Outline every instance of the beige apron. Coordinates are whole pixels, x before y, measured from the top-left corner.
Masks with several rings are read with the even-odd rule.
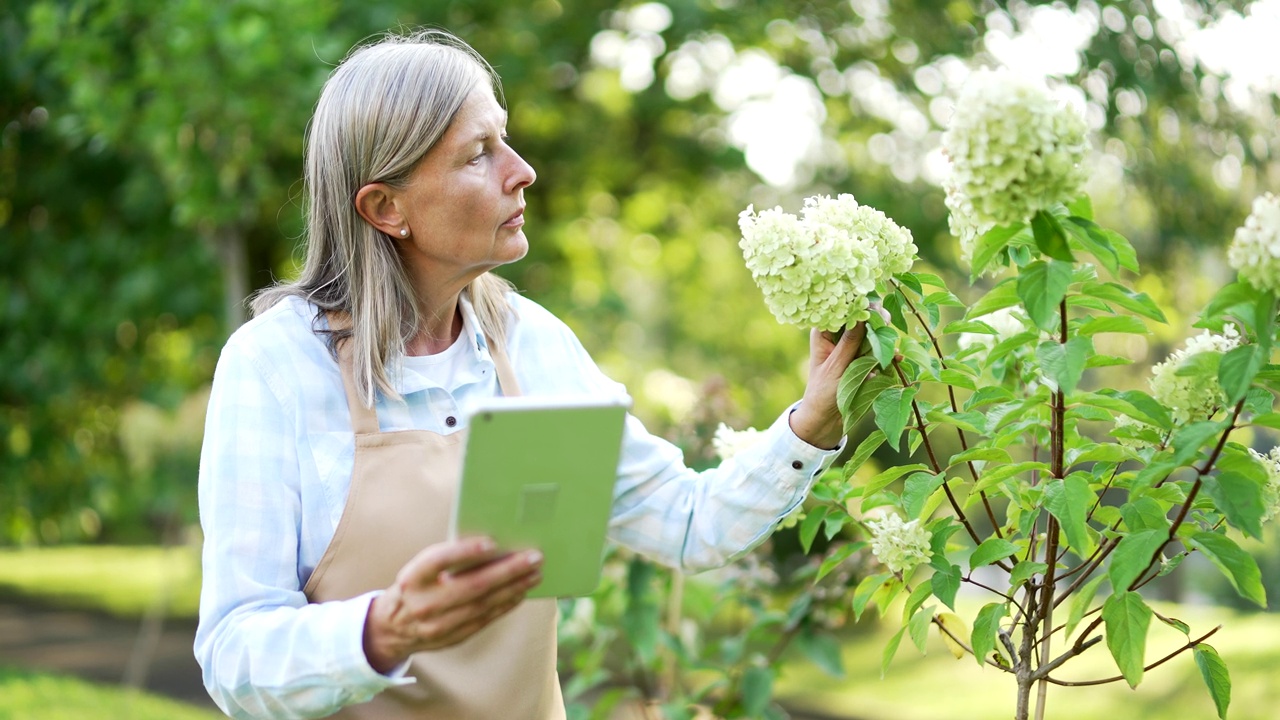
[[[445,541],[460,474],[465,431],[444,435],[422,430],[380,432],[376,412],[360,403],[353,376],[349,343],[340,343],[339,362],[355,435],[354,467],[348,497],[335,534],[303,591],[312,603],[341,600],[392,585],[400,568],[429,544]],[[413,654],[406,677],[416,677],[416,683],[390,687],[366,703],[346,707],[331,717],[344,719],[501,720],[563,720],[565,711],[556,669],[556,607],[553,600],[529,600],[456,647]],[[504,350],[490,342],[502,394],[519,395],[519,388]]]

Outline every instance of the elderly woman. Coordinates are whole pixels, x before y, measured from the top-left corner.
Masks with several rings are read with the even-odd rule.
[[[464,420],[458,409],[473,399],[501,394],[620,395],[623,390],[604,376],[566,326],[488,271],[526,255],[524,190],[537,174],[506,142],[506,118],[495,73],[474,50],[444,32],[389,37],[354,51],[333,73],[323,89],[309,130],[306,151],[307,258],[299,279],[263,291],[253,302],[255,318],[231,336],[217,364],[200,469],[200,508],[205,537],[200,623],[195,646],[208,690],[221,708],[235,717],[454,718],[564,718],[556,670],[556,606],[552,600],[523,600],[540,579],[540,556],[534,551],[504,554],[487,538],[447,541],[446,530],[459,472]],[[723,565],[763,540],[779,519],[798,504],[843,437],[834,391],[863,334],[861,326],[836,343],[812,333],[809,383],[801,401],[781,416],[757,444],[716,469],[697,474],[684,466],[679,451],[628,417],[610,527],[612,540],[671,565],[693,570]]]

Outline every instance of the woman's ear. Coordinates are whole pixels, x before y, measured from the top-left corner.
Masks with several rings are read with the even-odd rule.
[[[394,238],[406,237],[408,233],[407,219],[402,214],[397,204],[394,189],[384,183],[370,183],[360,188],[356,195],[354,203],[357,211],[365,221],[382,232]]]

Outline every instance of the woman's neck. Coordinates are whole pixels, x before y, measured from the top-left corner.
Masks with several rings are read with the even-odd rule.
[[[417,334],[406,345],[406,354],[410,356],[419,356],[432,355],[445,351],[456,341],[462,330],[463,322],[458,303],[458,294],[454,294],[449,298],[432,303],[424,302],[420,298],[419,313],[422,322]]]

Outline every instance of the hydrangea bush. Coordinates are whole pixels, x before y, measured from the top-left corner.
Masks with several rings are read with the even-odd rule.
[[[832,674],[843,672],[835,632],[873,608],[902,624],[882,654],[887,669],[905,638],[923,652],[930,633],[937,632],[953,653],[1009,676],[1019,720],[1045,717],[1049,687],[1124,682],[1134,687],[1156,666],[1193,659],[1222,718],[1230,702],[1229,670],[1208,641],[1218,628],[1195,628],[1157,611],[1144,596],[1153,580],[1176,571],[1188,554],[1201,553],[1250,603],[1266,606],[1259,568],[1239,543],[1280,512],[1280,449],[1247,447],[1239,431],[1250,426],[1280,430],[1280,366],[1272,363],[1280,282],[1280,200],[1260,197],[1226,253],[1240,279],[1221,288],[1199,315],[1196,334],[1122,389],[1101,386],[1132,360],[1100,353],[1099,334],[1145,335],[1166,316],[1148,296],[1133,289],[1140,267],[1127,239],[1095,222],[1084,185],[1084,122],[1043,87],[1000,72],[979,72],[963,92],[943,146],[954,168],[945,186],[949,218],[972,283],[983,277],[984,293],[965,303],[938,275],[912,270],[917,250],[909,231],[848,195],[810,197],[798,214],[749,208],[740,216],[744,260],[778,321],[836,332],[856,322],[868,323],[867,345],[842,378],[838,399],[853,446],[816,484],[804,509],[782,521],[808,558],[798,566],[767,545],[726,570],[694,581],[620,552],[606,565],[611,578],[593,598],[562,602],[562,661],[572,672],[565,690],[572,719],[608,717],[618,702],[637,697],[663,717],[787,717],[771,696],[783,662],[803,657]],[[704,440],[726,459],[755,440],[755,432],[707,427]],[[1071,660],[1086,653],[1109,655],[1117,670],[1104,678],[1073,674]],[[1148,657],[1146,637],[1158,625],[1180,640],[1166,655]],[[907,460],[872,474],[858,471],[884,446]]]
[[[1016,691],[1016,718],[1044,717],[1049,685],[1140,684],[1145,672],[1187,653],[1193,657],[1222,718],[1231,696],[1228,670],[1208,640],[1218,629],[1193,628],[1150,607],[1142,590],[1194,552],[1206,557],[1247,601],[1266,606],[1259,568],[1236,538],[1259,537],[1280,503],[1280,449],[1263,454],[1238,442],[1241,427],[1280,428],[1273,401],[1280,388],[1280,367],[1272,364],[1280,273],[1280,205],[1272,195],[1258,200],[1227,254],[1241,279],[1222,288],[1200,314],[1195,335],[1130,389],[1100,388],[1092,369],[1132,363],[1099,352],[1093,340],[1102,333],[1149,334],[1148,324],[1166,319],[1151,298],[1130,288],[1140,269],[1133,248],[1124,237],[1095,223],[1088,197],[1083,195],[1084,121],[1040,87],[1005,73],[978,72],[963,92],[943,144],[954,170],[945,187],[953,227],[973,279],[989,274],[996,278],[987,293],[966,305],[935,274],[896,272],[877,290],[890,319],[869,316],[868,348],[847,371],[838,394],[849,434],[867,414],[875,424],[842,468],[827,472],[801,525],[802,541],[811,542],[823,529],[863,527],[883,570],[863,577],[848,593],[855,616],[875,604],[883,615],[901,607],[902,626],[883,655],[887,667],[905,636],[923,652],[930,628],[937,628],[953,651],[1008,674]],[[1070,674],[1068,661],[1087,652],[1109,652],[1118,672],[1112,677],[1084,678]],[[1154,620],[1185,636],[1185,643],[1162,658],[1146,656],[1146,638]],[[854,474],[883,444],[899,450],[910,459],[856,484]],[[962,587],[987,600],[965,618],[956,600]]]

